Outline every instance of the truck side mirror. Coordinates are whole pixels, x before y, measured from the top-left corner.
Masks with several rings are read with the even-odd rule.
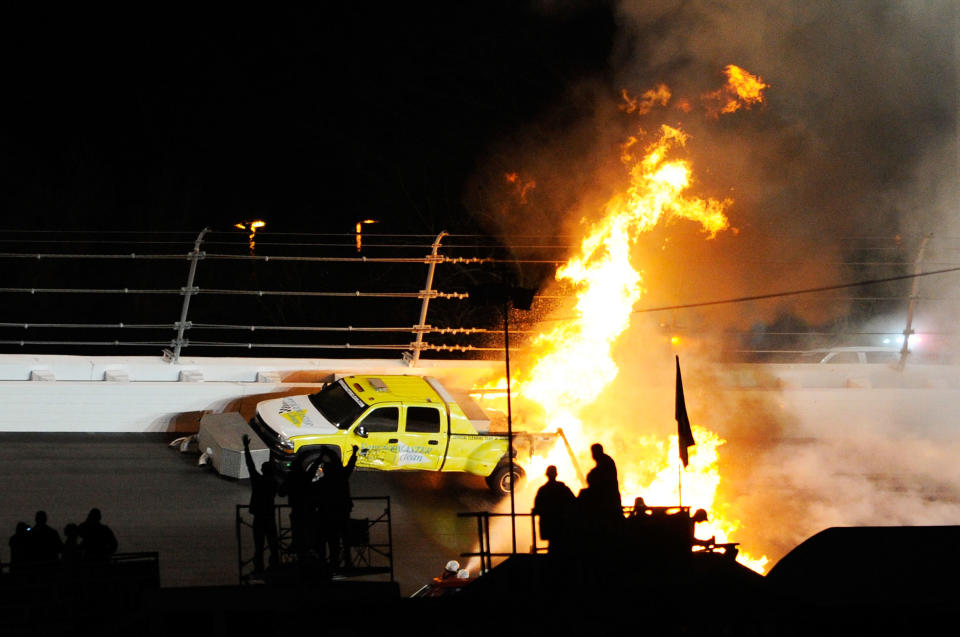
[[[361,424],[355,430],[355,434],[362,438],[367,438],[368,436],[367,430],[366,430],[365,426]]]

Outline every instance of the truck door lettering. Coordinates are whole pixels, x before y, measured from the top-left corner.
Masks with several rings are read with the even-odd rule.
[[[422,446],[410,446],[401,442],[399,445],[399,450],[397,462],[398,465],[413,465],[423,463],[427,461],[427,456],[429,453],[429,448]]]

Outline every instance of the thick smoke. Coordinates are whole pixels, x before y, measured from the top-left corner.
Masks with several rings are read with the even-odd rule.
[[[641,237],[634,251],[648,290],[638,309],[771,293],[910,273],[924,244],[923,270],[957,266],[960,247],[957,126],[957,8],[953,2],[757,2],[624,2],[618,6],[619,36],[611,62],[616,80],[572,87],[565,118],[551,112],[528,136],[502,142],[468,198],[473,208],[482,208],[505,237],[538,234],[559,244],[556,233],[577,236],[625,181],[617,145],[639,129],[650,132],[662,123],[679,124],[692,136],[686,151],[693,162],[697,195],[735,200],[728,212],[734,230],[707,241],[693,223],[676,222]],[[910,294],[910,281],[897,285],[669,312],[639,313],[616,349],[622,373],[590,411],[597,438],[609,440],[609,428],[617,427],[614,445],[626,453],[632,437],[647,433],[667,435],[672,425],[672,357],[662,338],[678,330],[687,335],[681,355],[689,367],[688,404],[692,420],[725,436],[719,498],[744,527],[738,538],[750,553],[777,559],[807,536],[834,525],[960,524],[960,474],[952,468],[960,440],[917,402],[947,404],[951,398],[916,390],[844,390],[823,400],[841,407],[842,415],[807,409],[820,394],[777,390],[777,378],[767,378],[761,391],[729,391],[730,377],[710,365],[719,352],[744,346],[744,340],[729,333],[785,321],[804,326],[842,325],[859,332],[903,330],[907,303],[865,305],[859,297]],[[914,330],[933,332],[940,362],[951,360],[959,274],[922,278]],[[764,105],[717,118],[704,112],[700,96],[719,87],[726,64],[737,64],[770,84]],[[621,89],[637,94],[664,81],[675,95],[671,104],[638,119],[617,108]],[[518,170],[537,185],[522,201],[503,181],[503,172]],[[523,257],[556,258],[556,251],[513,239],[514,253]],[[676,109],[679,99],[687,99],[690,110]]]
[[[743,66],[769,82],[768,101],[760,112],[738,112],[725,121],[691,120],[697,164],[712,171],[703,184],[730,184],[736,201],[729,214],[740,235],[712,243],[687,242],[665,270],[687,277],[682,302],[818,286],[912,272],[924,236],[929,235],[922,270],[950,267],[958,246],[956,4],[948,2],[870,2],[805,2],[665,3],[653,14],[646,3],[620,5],[625,41],[619,58],[622,83],[638,85],[660,74],[678,77],[699,92],[719,66],[728,62]],[[918,390],[899,392],[882,389],[827,391],[723,392],[717,378],[702,368],[692,380],[704,389],[692,399],[691,412],[727,439],[719,498],[744,525],[739,538],[748,550],[776,559],[804,538],[831,525],[960,524],[960,475],[948,468],[960,442],[933,410],[920,410],[918,403],[948,399]],[[836,303],[822,295],[731,307],[741,314],[702,312],[686,321],[717,326],[740,325],[788,312],[814,324],[837,320],[862,331],[903,330],[906,305],[882,306],[869,318],[856,304]],[[956,304],[940,300],[957,297],[957,274],[921,279],[918,292],[930,300],[917,306],[915,331],[953,332]],[[906,295],[908,282],[863,293]],[[929,342],[942,350],[937,358],[949,360],[950,338]],[[809,401],[835,402],[835,412],[813,411]],[[864,267],[848,264],[862,261],[907,263],[902,266]],[[691,262],[712,272],[711,277],[691,272]]]

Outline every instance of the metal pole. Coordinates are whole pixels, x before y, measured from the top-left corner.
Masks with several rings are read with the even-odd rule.
[[[243,569],[242,535],[241,532],[241,515],[240,510],[243,505],[236,505],[235,514],[235,528],[237,544],[238,566],[238,570],[239,584],[244,584]]]
[[[681,461],[678,468],[678,506],[682,508],[682,481],[683,467]]]
[[[512,547],[512,553],[516,555],[517,545],[515,521],[515,487],[516,489],[513,439],[512,424],[511,391],[510,362],[509,353],[510,349],[509,334],[509,316],[510,302],[508,297],[504,304],[504,327],[506,382],[507,386],[508,446],[510,490],[510,512]]]
[[[193,251],[190,254],[190,266],[186,286],[183,290],[184,300],[179,321],[177,325],[178,330],[171,362],[176,363],[178,362],[183,343],[183,337],[187,324],[187,318],[189,305],[191,296],[197,291],[193,286],[198,260],[206,254],[200,251],[200,248],[204,235],[211,230],[205,227],[199,234],[195,242]]]
[[[585,478],[571,445],[563,432],[562,428],[558,428],[557,432],[561,438],[564,444],[572,465],[576,473],[578,479],[581,485],[585,486],[586,482]]]
[[[433,291],[432,286],[435,269],[435,266],[438,260],[438,251],[442,238],[448,235],[447,231],[442,231],[437,236],[434,241],[431,254],[428,258],[428,270],[422,305],[418,324],[414,327],[417,331],[413,348],[413,353],[409,363],[411,367],[416,366],[419,360],[423,338],[423,333],[426,328],[426,320],[430,296]]]
[[[919,277],[914,277],[911,292],[908,308],[906,327],[903,332],[904,338],[897,367],[897,371],[903,371],[905,366],[906,358],[909,352],[908,345],[909,337],[913,333],[912,326],[912,321],[917,300]],[[915,264],[915,274],[920,274],[921,264],[926,245],[933,234],[929,234],[923,238]]]
[[[394,551],[392,539],[392,518],[390,496],[386,496],[387,531],[388,535],[388,539],[390,560],[390,580],[391,582],[395,581],[394,566]]]

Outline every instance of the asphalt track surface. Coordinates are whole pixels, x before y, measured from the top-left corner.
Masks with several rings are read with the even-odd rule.
[[[7,530],[0,547],[0,560],[9,561],[8,539],[19,520],[32,523],[35,511],[46,510],[50,524],[61,532],[67,523],[83,521],[91,507],[101,508],[104,522],[116,532],[121,552],[158,551],[162,587],[233,585],[238,583],[238,560],[234,505],[249,503],[249,481],[221,477],[212,468],[197,466],[198,453],[183,453],[168,444],[176,434],[0,434],[0,531]],[[487,490],[482,478],[467,475],[418,472],[392,473],[356,470],[350,482],[353,496],[390,496],[395,578],[403,595],[408,595],[440,573],[447,560],[457,559],[466,564],[459,554],[476,550],[477,526],[475,519],[457,517],[460,512],[502,509],[505,503]]]

